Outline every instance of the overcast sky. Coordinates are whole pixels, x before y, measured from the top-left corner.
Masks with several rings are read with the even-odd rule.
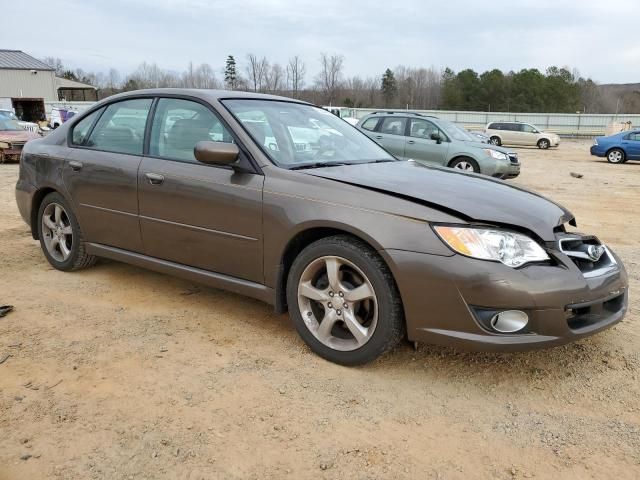
[[[154,62],[165,68],[183,72],[189,61],[209,64],[220,73],[227,55],[233,53],[243,71],[246,54],[250,52],[284,64],[291,55],[299,54],[307,64],[307,83],[319,69],[318,58],[321,52],[344,54],[346,76],[378,76],[387,68],[395,65],[449,67],[456,69],[472,68],[479,72],[496,67],[506,71],[534,67],[544,70],[548,65],[569,66],[602,83],[623,83],[640,82],[640,7],[637,0],[509,0],[392,0],[102,0],[3,0],[0,48],[20,49],[37,57],[50,56],[61,58],[68,67],[106,71],[113,66],[125,75],[143,61]]]

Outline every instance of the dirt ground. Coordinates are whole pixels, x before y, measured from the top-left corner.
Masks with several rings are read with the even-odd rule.
[[[275,315],[270,307],[256,301],[118,263],[103,261],[92,269],[70,274],[51,269],[18,213],[13,195],[18,165],[0,165],[0,304],[13,304],[16,310],[0,320],[0,360],[10,355],[0,366],[0,479],[192,479],[209,478],[248,479],[498,478],[640,478],[640,305],[636,294],[640,289],[640,162],[613,166],[588,155],[588,142],[566,141],[556,150],[519,149],[524,173],[514,182],[530,187],[564,204],[576,215],[581,231],[596,233],[624,259],[631,281],[631,309],[623,322],[605,333],[564,347],[523,354],[472,354],[421,344],[416,352],[406,343],[373,364],[358,368],[339,367],[314,356],[296,335],[285,315]],[[570,171],[584,174],[580,179],[570,176]]]

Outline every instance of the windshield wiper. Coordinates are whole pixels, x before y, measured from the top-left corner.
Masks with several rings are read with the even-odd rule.
[[[313,162],[315,163],[310,163],[289,167],[289,170],[295,170],[308,169],[328,167],[337,166],[351,165],[351,163],[343,162]]]

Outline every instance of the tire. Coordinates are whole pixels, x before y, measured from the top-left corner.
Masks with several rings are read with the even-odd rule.
[[[501,142],[500,138],[496,136],[493,136],[489,138],[489,143],[493,145],[500,146],[502,145]]]
[[[450,169],[451,168],[468,172],[481,173],[480,168],[478,164],[474,159],[467,157],[459,157],[452,161],[449,165]]]
[[[616,164],[624,163],[626,160],[626,156],[624,151],[620,149],[616,148],[614,148],[607,152],[607,160],[609,163]]]
[[[41,247],[46,258],[53,267],[62,271],[74,271],[92,266],[96,260],[95,256],[87,254],[84,239],[76,217],[67,201],[58,192],[52,192],[45,197],[39,207],[37,218],[37,226]]]
[[[550,146],[550,141],[547,139],[540,139],[537,143],[538,148],[541,149],[548,149]]]
[[[294,261],[288,276],[286,293],[291,320],[300,336],[315,353],[332,362],[349,366],[364,364],[375,359],[397,345],[405,334],[405,324],[402,304],[396,284],[386,264],[375,251],[363,242],[347,235],[338,235],[318,240],[305,248]],[[328,271],[335,271],[336,275],[330,275]],[[328,329],[322,329],[322,325],[328,325]],[[363,299],[354,301],[350,297]],[[358,323],[354,327],[354,318]]]

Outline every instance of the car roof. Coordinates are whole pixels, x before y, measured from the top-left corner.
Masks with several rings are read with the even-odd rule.
[[[210,101],[214,101],[226,99],[245,99],[268,100],[275,100],[291,102],[309,105],[310,103],[286,97],[274,95],[240,91],[231,90],[199,89],[175,88],[158,88],[154,89],[143,89],[126,92],[106,98],[106,103],[115,99],[124,99],[130,97],[140,96],[165,95],[182,95],[195,97]]]
[[[413,115],[421,117],[438,119],[439,117],[431,115],[426,115],[421,113],[409,111],[404,111],[384,110],[379,111],[374,111],[366,116],[375,115]]]

